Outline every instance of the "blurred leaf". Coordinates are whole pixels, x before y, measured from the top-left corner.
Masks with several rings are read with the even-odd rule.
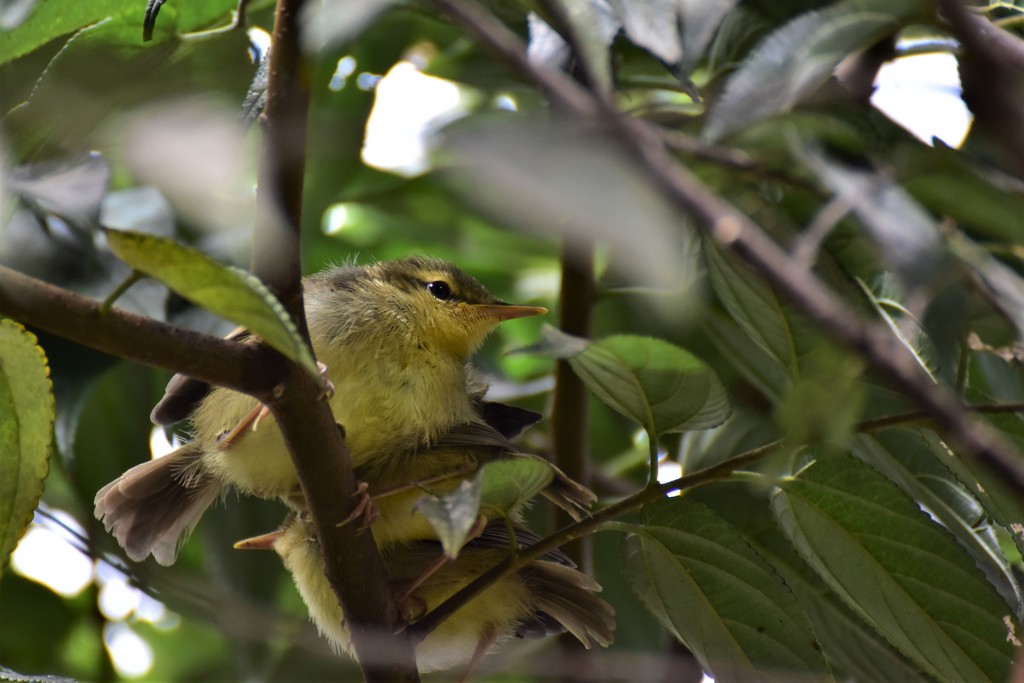
[[[396,0],[363,0],[359,2],[323,3],[311,3],[304,5],[301,18],[303,29],[301,33],[304,48],[309,52],[313,53],[335,45],[346,43],[355,37],[371,23],[381,13],[392,5]]]
[[[687,76],[695,69],[711,43],[724,19],[737,4],[739,0],[678,0],[677,4],[682,24],[683,34],[681,73]]]
[[[875,470],[849,456],[832,456],[817,461],[794,478],[782,483],[772,499],[772,512],[800,554],[846,603],[924,671],[941,680],[1005,681],[1010,673],[1014,649],[1007,637],[1015,633],[1016,620],[1009,608],[949,534],[920,510],[916,503]]]
[[[999,310],[1016,329],[1018,341],[1024,341],[1024,280],[1018,272],[1001,262],[961,232],[953,232],[948,237],[949,247],[955,256],[968,266],[988,296],[995,304]]]
[[[109,229],[106,233],[111,248],[117,256],[134,268],[166,284],[169,288],[192,302],[245,327],[262,338],[265,343],[301,365],[313,376],[319,377],[319,372],[310,350],[301,337],[284,308],[257,278],[240,269],[222,266],[198,251],[178,244],[171,240],[144,234]]]
[[[68,224],[72,228],[81,230],[88,227],[95,219],[99,211],[100,203],[107,191],[111,173],[109,162],[98,153],[92,153],[79,160],[70,160],[58,163],[51,162],[26,165],[14,169],[9,180],[9,189],[15,193],[36,212],[55,216]]]
[[[4,64],[33,50],[56,38],[97,23],[116,15],[136,13],[139,17],[141,30],[141,12],[138,4],[130,0],[100,0],[93,2],[84,3],[76,2],[43,2],[36,6],[26,21],[12,31],[4,33],[4,40],[0,42],[0,64]]]
[[[104,197],[100,206],[99,223],[106,228],[172,237],[175,233],[175,217],[172,208],[159,190],[152,187],[139,187],[111,192]]]
[[[792,443],[812,443],[820,441],[836,444],[841,443],[853,431],[863,412],[867,393],[863,379],[863,363],[857,357],[830,344],[824,344],[807,355],[802,375],[795,380],[776,407],[776,419]]]
[[[812,150],[807,150],[805,154],[809,168],[833,192],[835,197],[849,207],[867,232],[878,245],[890,268],[901,281],[912,287],[931,281],[941,269],[942,261],[941,242],[937,223],[894,180],[879,170],[868,170],[843,165]]]
[[[448,127],[440,141],[437,167],[453,190],[471,204],[505,225],[548,238],[554,233],[564,235],[570,246],[604,243],[616,252],[616,259],[630,275],[653,286],[675,282],[681,264],[687,263],[685,246],[694,236],[664,196],[650,185],[628,158],[608,139],[572,125],[497,117],[490,120],[475,119]]]
[[[46,587],[12,572],[7,572],[0,581],[0,602],[3,606],[3,617],[0,621],[0,657],[5,663],[17,661],[19,670],[53,670],[54,664],[60,660],[60,652],[76,618],[76,612],[71,605]],[[0,681],[4,680],[4,669],[0,668]]]
[[[638,46],[642,47],[667,64],[678,64],[684,55],[679,19],[680,3],[675,0],[608,0],[621,21],[627,37]],[[716,9],[719,3],[707,3]]]
[[[604,0],[554,0],[551,6],[557,6],[560,14],[559,19],[568,23],[565,29],[571,32],[575,42],[576,58],[585,64],[584,73],[596,81],[590,85],[596,89],[607,92],[611,90],[612,84],[611,61],[611,44],[621,25],[608,5]],[[553,28],[557,30],[563,29],[556,24]]]
[[[841,0],[824,9],[808,11],[777,29],[761,42],[730,78],[720,99],[712,106],[705,131],[707,138],[717,140],[770,116],[786,111],[821,85],[831,76],[836,66],[851,53],[867,48],[887,36],[895,34],[906,24],[918,20],[926,21],[932,10],[931,3],[920,0],[905,0],[895,3],[888,0]]]
[[[469,535],[476,524],[479,516],[481,497],[481,477],[462,480],[457,488],[442,496],[424,495],[417,499],[414,509],[424,516],[435,530],[444,550],[445,555],[450,559],[455,559],[461,549],[469,539]]]
[[[632,577],[634,591],[661,623],[695,654],[716,682],[812,678],[831,680],[811,629],[790,591],[772,569],[739,532],[704,505],[682,498],[661,500],[643,508],[643,526],[630,526],[624,549],[624,569]]]
[[[895,159],[903,179],[903,187],[919,202],[940,216],[949,216],[957,222],[990,238],[1008,240],[1017,244],[1024,243],[1024,229],[1019,218],[1024,214],[1024,187],[1018,179],[1000,175],[993,168],[983,168],[957,150],[936,143],[935,147],[908,145],[901,147]]]
[[[684,473],[691,473],[717,464],[746,451],[772,442],[779,438],[778,428],[759,414],[743,405],[737,405],[736,410],[725,423],[711,429],[685,432],[681,435],[677,453],[678,461]],[[645,460],[648,454],[644,451]]]
[[[36,3],[36,0],[4,0],[0,5],[0,32],[13,30],[19,26],[31,13]]]
[[[179,100],[148,105],[134,109],[117,122],[123,161],[139,180],[156,186],[180,215],[223,242],[232,237],[248,246],[251,236],[247,228],[255,217],[254,170],[257,165],[255,150],[247,141],[245,128],[240,121],[236,107],[230,107],[210,97],[183,97]],[[275,220],[279,220],[276,205],[264,208]]]
[[[7,564],[9,557],[33,517],[33,513],[42,495],[50,459],[55,409],[52,387],[46,358],[35,337],[18,323],[5,319],[0,321],[0,576]]]
[[[642,426],[653,438],[666,433],[709,428],[724,422],[732,411],[727,393],[713,370],[686,350],[659,339],[629,335],[617,335],[598,341],[590,341],[565,334],[550,326],[544,326],[540,343],[522,351],[549,357],[567,359],[574,371],[600,400]]]

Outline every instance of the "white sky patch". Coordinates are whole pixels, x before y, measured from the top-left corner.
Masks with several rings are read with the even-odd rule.
[[[109,621],[122,621],[128,618],[140,605],[142,593],[127,582],[122,575],[112,577],[104,582],[100,590],[98,601],[100,610]]]
[[[37,582],[68,598],[76,596],[93,581],[93,561],[68,541],[68,532],[48,521],[43,523],[33,523],[14,551],[11,561],[14,571],[24,577]],[[70,516],[60,511],[50,511],[53,515],[78,533],[85,533]]]
[[[168,438],[165,428],[161,426],[154,426],[151,431],[150,442],[151,458],[156,459],[165,456],[175,450],[179,446]]]
[[[107,623],[104,628],[104,640],[115,668],[120,675],[126,678],[139,678],[147,674],[152,668],[154,661],[153,651],[149,644],[131,629],[125,622]]]
[[[434,129],[464,114],[467,110],[461,90],[456,83],[422,74],[410,61],[400,61],[376,85],[376,98],[366,129],[362,158],[368,166],[405,176],[415,176],[424,172],[429,168],[426,139]]]
[[[659,462],[658,475],[658,481],[663,484],[678,479],[683,476],[682,472],[682,468],[680,464],[674,461],[663,459]],[[680,491],[676,490],[668,494],[668,497],[675,497],[680,495]]]
[[[904,57],[886,64],[880,69],[875,82],[876,90],[871,99],[872,104],[887,116],[927,144],[931,144],[933,136],[953,147],[959,147],[968,133],[973,117],[960,97],[961,91],[956,59],[951,53],[937,53]]]

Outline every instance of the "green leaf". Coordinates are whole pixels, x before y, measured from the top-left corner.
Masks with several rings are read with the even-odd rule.
[[[35,337],[20,325],[10,320],[0,320],[0,573],[31,520],[43,492],[45,479],[48,473],[55,416],[55,407],[47,360]]]
[[[243,326],[261,338],[265,343],[305,368],[312,376],[320,377],[312,354],[281,304],[257,278],[240,269],[221,265],[200,252],[165,238],[127,231],[107,230],[106,235],[112,251],[130,266],[162,282],[181,296],[214,313]]]
[[[973,494],[989,516],[1009,532],[1019,552],[1024,556],[1024,503],[1018,491],[989,468],[972,457],[958,454],[936,434],[929,430],[921,430],[919,434],[929,446],[936,460],[945,465],[964,486]],[[984,419],[1002,430],[1004,435],[1010,438],[1020,450],[1024,447],[1024,425],[1017,415],[985,415]]]
[[[806,12],[776,30],[761,42],[728,81],[722,96],[709,113],[705,135],[715,141],[763,119],[788,110],[826,81],[839,63],[851,53],[868,47],[916,19],[926,19],[932,10],[931,3],[920,0],[910,0],[895,3],[890,0],[842,0],[824,9]]]
[[[1016,637],[1016,620],[1008,607],[949,533],[921,511],[917,504],[877,471],[849,456],[834,456],[819,460],[779,488],[772,500],[772,510],[783,530],[805,560],[845,603],[926,673],[942,681],[1005,681],[1010,673],[1014,650],[1008,639]]]
[[[657,436],[667,433],[711,428],[725,421],[731,412],[731,404],[725,389],[712,369],[688,351],[660,339],[630,335],[617,335],[598,341],[590,341],[566,334],[550,326],[544,326],[541,343],[523,351],[549,357],[567,359],[574,371],[597,397],[609,406],[640,424],[650,435]]]
[[[625,571],[632,579],[632,589],[664,626],[685,644],[717,681],[829,679],[827,667],[816,645],[816,640],[792,593],[765,560],[751,548],[738,530],[702,504],[683,498],[661,500],[643,508],[643,526],[631,526],[624,550]]]
[[[134,25],[135,44],[141,43],[142,25],[145,4],[140,5],[136,0],[91,0],[87,2],[49,0],[36,4],[28,18],[13,31],[5,32],[0,31],[0,65],[26,54],[59,37],[87,28],[107,24]],[[174,25],[175,18],[178,30],[191,31],[220,17],[226,19],[237,4],[232,0],[208,0],[200,3],[184,3],[179,7],[165,7],[160,15],[160,23]],[[175,32],[169,30],[158,32],[157,37],[171,38]]]
[[[794,594],[808,619],[837,680],[864,681],[898,681],[905,683],[929,681],[874,630],[841,602],[799,556],[772,519],[769,507],[769,492],[756,482],[724,479],[686,493],[688,498],[705,504],[729,523],[740,529],[757,552],[767,560]]]
[[[427,518],[437,534],[447,557],[454,560],[469,538],[470,533],[476,525],[480,507],[481,481],[480,477],[462,480],[457,488],[442,496],[424,495],[418,499],[414,505],[414,509]]]
[[[799,377],[802,359],[823,342],[815,325],[779,296],[767,282],[733,255],[706,241],[705,255],[712,287],[730,316],[750,338],[793,378]]]
[[[780,365],[733,320],[720,312],[712,311],[705,319],[705,331],[714,346],[732,368],[771,402],[775,403],[790,384],[790,379],[784,367]]]
[[[517,457],[488,462],[472,479],[463,480],[457,488],[441,496],[426,494],[416,501],[414,508],[425,516],[437,533],[447,556],[453,560],[470,537],[480,515],[488,519],[505,518],[530,500],[550,484],[554,476],[554,468],[544,459],[520,453]]]
[[[477,478],[480,482],[479,507],[481,512],[490,519],[507,516],[533,498],[551,483],[554,477],[554,470],[548,462],[538,457],[522,454],[518,456],[490,462],[484,465]]]
[[[891,289],[890,275],[886,274],[882,278],[878,292],[859,277],[853,278],[875,311],[894,337],[912,356],[933,381],[937,381],[933,358],[934,352],[926,332],[912,314],[901,302],[890,296],[884,290]]]
[[[963,546],[1009,604],[1013,606],[1016,613],[1021,614],[1024,609],[1020,589],[1012,568],[999,546],[983,508],[966,486],[952,474],[946,461],[950,460],[948,450],[944,457],[933,449],[938,443],[933,432],[921,429],[898,428],[885,430],[875,435],[859,435],[850,445],[860,459],[877,469],[927,509]]]

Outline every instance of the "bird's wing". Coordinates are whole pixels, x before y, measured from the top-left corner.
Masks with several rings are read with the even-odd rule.
[[[528,428],[535,424],[542,418],[542,414],[531,410],[495,402],[482,401],[477,404],[477,410],[482,419],[490,426],[509,440],[515,439]]]
[[[150,417],[153,423],[162,426],[168,426],[182,421],[189,417],[199,403],[211,390],[211,386],[206,382],[178,373],[171,377],[165,389],[165,394],[152,410]],[[242,342],[251,339],[256,339],[248,330],[242,327],[238,327],[228,334],[225,339]]]

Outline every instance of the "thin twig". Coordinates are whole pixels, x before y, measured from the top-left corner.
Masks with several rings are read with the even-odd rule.
[[[132,269],[128,276],[100,303],[100,312],[105,315],[112,307],[115,302],[132,286],[137,282],[147,276],[139,270]]]

